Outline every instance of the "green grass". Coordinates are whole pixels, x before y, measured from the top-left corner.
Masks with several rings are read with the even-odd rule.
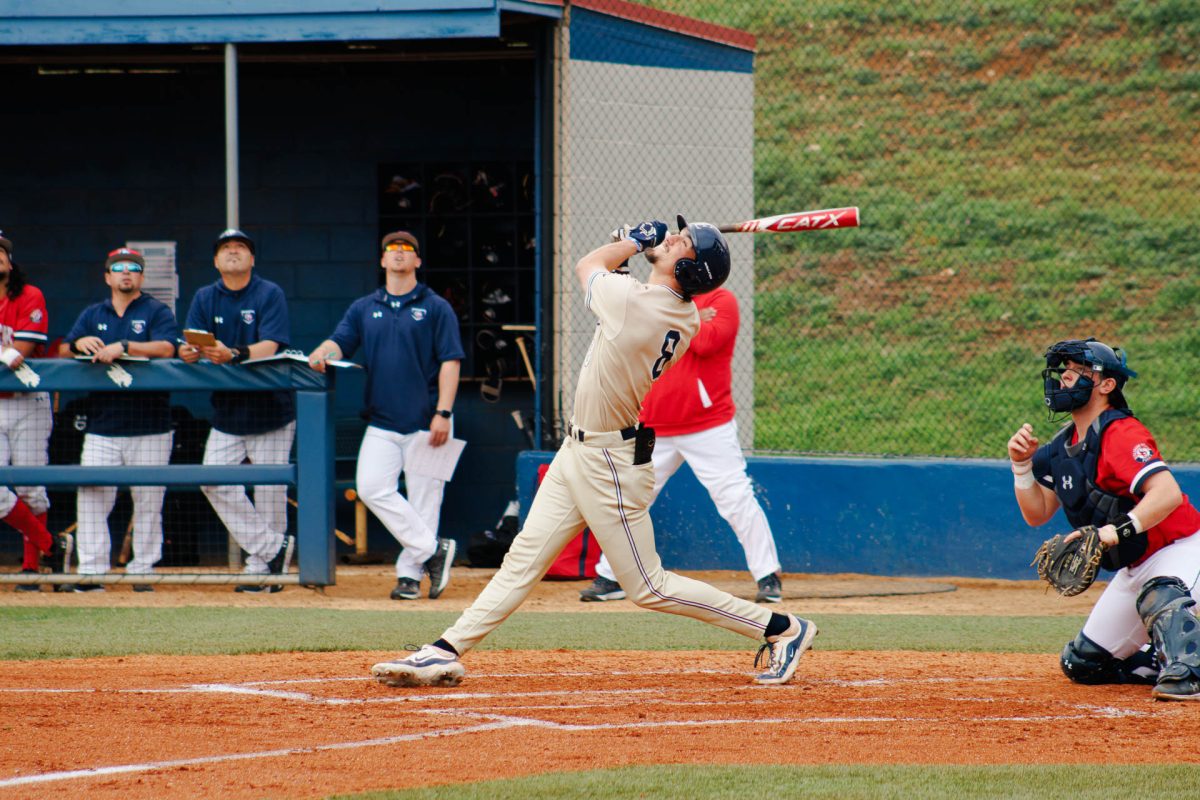
[[[1200,49],[1200,4],[1185,2],[991,0],[983,5],[951,1],[824,0],[770,4],[708,0],[648,0],[653,6],[750,31],[755,37],[755,213],[858,204],[864,213],[862,229],[800,236],[756,236],[755,446],[765,450],[906,455],[999,456],[1012,429],[1040,415],[1040,354],[1055,340],[1093,335],[1125,348],[1140,375],[1127,394],[1170,460],[1200,460],[1200,427],[1194,424],[1191,376],[1200,373],[1200,226],[1200,159],[1193,143],[1200,88],[1194,57]]]
[[[415,611],[396,612],[188,607],[178,608],[65,609],[61,608],[0,608],[0,660],[165,654],[188,655],[307,651],[400,650],[404,645],[431,642],[458,617],[456,613]],[[1082,617],[1009,617],[827,614],[813,616],[821,631],[816,647],[831,650],[889,650],[1054,653],[1082,627]],[[755,646],[748,639],[693,620],[649,612],[596,614],[519,612],[488,637],[480,649],[661,650],[747,650]],[[792,609],[802,613],[802,602]]]
[[[1060,766],[996,766],[992,767],[917,765],[837,766],[721,766],[671,765],[634,767],[541,775],[533,777],[403,791],[337,796],[362,800],[553,800],[566,797],[635,800],[643,798],[694,798],[698,800],[743,800],[750,797],[806,798],[813,800],[960,800],[965,797],[1016,800],[1110,800],[1115,797],[1176,800],[1182,787],[1196,784],[1200,769],[1182,765],[1148,766],[1090,765]]]

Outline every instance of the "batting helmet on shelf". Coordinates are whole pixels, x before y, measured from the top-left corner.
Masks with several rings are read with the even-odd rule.
[[[678,228],[681,232],[686,228],[690,235],[696,255],[696,259],[681,259],[675,263],[675,277],[686,296],[690,297],[711,291],[721,286],[729,276],[731,265],[728,243],[722,233],[713,225],[706,223],[693,223],[689,225],[681,215],[677,215]]]
[[[1110,403],[1117,408],[1126,408],[1127,404],[1123,396],[1122,389],[1128,379],[1137,377],[1137,373],[1128,367],[1125,353],[1093,338],[1082,340],[1064,340],[1051,345],[1045,354],[1047,368],[1043,370],[1044,392],[1046,404],[1052,412],[1066,412],[1086,405],[1095,385],[1090,377],[1081,376],[1070,389],[1062,384],[1061,377],[1065,364],[1069,361],[1084,365],[1102,374],[1102,379],[1111,377],[1116,380],[1117,388],[1110,396]]]

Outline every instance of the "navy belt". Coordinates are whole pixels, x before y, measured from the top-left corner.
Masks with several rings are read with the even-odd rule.
[[[579,441],[584,442],[590,436],[595,436],[600,434],[585,432],[571,424],[569,435]],[[633,426],[622,429],[618,432],[623,440],[628,440],[634,438],[637,433],[637,427]]]

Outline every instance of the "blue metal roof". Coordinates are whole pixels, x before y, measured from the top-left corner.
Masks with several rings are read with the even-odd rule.
[[[499,35],[501,10],[561,16],[561,7],[532,0],[289,0],[143,0],[0,0],[0,45],[75,45],[297,42],[463,38],[467,37],[492,38]]]

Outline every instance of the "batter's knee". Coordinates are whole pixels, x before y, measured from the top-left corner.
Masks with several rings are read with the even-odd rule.
[[[1125,659],[1117,659],[1108,651],[1081,632],[1063,648],[1060,665],[1065,675],[1074,682],[1087,685],[1112,684],[1154,684],[1159,672],[1152,654],[1143,650]]]

